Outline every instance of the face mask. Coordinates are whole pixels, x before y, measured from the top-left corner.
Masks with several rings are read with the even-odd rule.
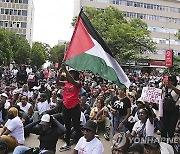
[[[8,113],[8,119],[13,119],[14,117],[15,116],[11,113]]]

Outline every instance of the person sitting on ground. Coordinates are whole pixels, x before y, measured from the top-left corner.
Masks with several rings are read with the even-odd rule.
[[[33,121],[35,121],[39,120],[39,119],[45,111],[46,111],[50,108],[50,104],[48,103],[47,98],[45,93],[41,93],[40,96],[40,98],[37,104],[36,105],[35,109],[33,110],[35,110],[33,116]]]
[[[84,136],[80,138],[74,149],[74,154],[84,153],[89,154],[102,154],[104,150],[103,144],[102,144],[100,140],[95,137],[96,129],[97,129],[97,125],[94,121],[90,120],[89,119],[85,125],[84,125],[82,129],[83,131]]]
[[[104,136],[106,140],[110,140],[110,121],[108,113],[108,110],[106,106],[104,106],[104,103],[102,99],[98,99],[97,102],[97,107],[92,108],[90,115],[90,119],[95,121],[95,123],[96,121],[98,125],[98,129],[103,125],[105,127],[105,131],[106,131],[104,135]]]
[[[40,136],[37,138],[40,140],[39,151],[39,153],[44,151],[44,152],[48,150],[48,151],[52,151],[52,153],[56,154],[56,145],[59,138],[61,136],[65,133],[66,130],[63,125],[58,122],[54,117],[49,115],[50,114],[44,114],[41,119],[41,120],[36,121],[32,123],[31,123],[25,127],[25,132],[27,131],[33,133]],[[32,149],[29,147],[23,146],[19,146],[14,149],[13,154],[21,154]],[[38,124],[38,123],[41,124],[36,127],[34,126]]]
[[[0,116],[1,114],[0,119],[0,127],[4,127],[3,126],[7,120],[9,118],[7,116],[8,112],[4,107],[4,103],[1,99],[0,101]]]
[[[87,99],[86,96],[81,96],[80,98],[80,102],[81,112],[83,112],[85,116],[87,121],[89,120],[90,110],[91,112],[90,106],[87,102],[86,104]]]
[[[31,117],[33,113],[33,109],[31,104],[29,103],[28,102],[28,97],[24,95],[20,98],[20,102],[16,104],[21,107],[19,108],[22,110],[27,114],[28,114],[29,117]]]
[[[146,109],[148,108],[141,108],[143,109],[139,109],[137,114],[138,114],[139,121],[136,122],[133,127],[131,134],[133,137],[136,136],[141,137],[154,136],[154,121],[155,115],[152,109],[150,108]]]
[[[8,120],[5,124],[1,132],[0,137],[1,138],[5,140],[6,140],[7,144],[9,149],[14,149],[16,146],[24,144],[25,139],[24,138],[24,129],[23,124],[21,120],[18,115],[18,111],[15,107],[11,107],[8,111]]]

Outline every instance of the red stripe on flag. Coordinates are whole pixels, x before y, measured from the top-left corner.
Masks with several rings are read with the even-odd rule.
[[[85,52],[95,46],[94,45],[94,44],[91,38],[90,38],[89,34],[84,25],[83,22],[80,17],[79,17],[77,22],[75,28],[70,44],[66,53],[65,52],[64,60],[66,60],[78,55]]]

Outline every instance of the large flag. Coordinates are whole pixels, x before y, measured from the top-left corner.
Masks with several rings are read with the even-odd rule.
[[[114,58],[110,50],[106,44],[98,33],[92,25],[87,17],[83,12],[82,9],[80,13],[81,14],[79,14],[71,40],[68,49],[65,54],[64,58],[64,62],[71,67],[79,71],[89,70],[93,72],[94,74],[98,74],[104,79],[112,81],[119,87],[121,88],[128,87],[130,86],[130,82],[127,76],[122,69],[118,63]]]

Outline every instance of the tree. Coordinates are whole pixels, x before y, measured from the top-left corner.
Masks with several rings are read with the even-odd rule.
[[[43,44],[39,42],[35,42],[32,47],[31,54],[31,65],[36,66],[38,67],[36,68],[40,68],[45,62],[47,58],[47,54]]]
[[[66,42],[64,45],[57,45],[53,47],[50,51],[50,56],[49,60],[53,63],[58,62],[60,65],[63,59],[64,55],[64,54],[67,44]]]
[[[173,61],[173,72],[179,75],[180,73],[180,56],[174,56]]]
[[[113,54],[119,62],[130,60],[135,60],[139,58],[141,53],[144,53],[148,51],[153,52],[155,52],[156,48],[155,45],[156,45],[152,40],[150,36],[151,36],[151,34],[146,23],[139,19],[132,19],[128,21],[125,17],[123,13],[117,9],[113,7],[109,7],[104,10],[105,11],[98,10],[94,8],[86,8],[85,12],[88,17],[93,25],[100,34],[107,44],[111,50]],[[75,19],[72,20],[75,21]],[[74,23],[71,24],[74,25]]]
[[[8,36],[8,32],[4,29],[0,29],[0,64],[9,65],[12,59],[12,49],[10,41]]]
[[[17,64],[29,64],[29,62],[31,54],[31,48],[27,40],[26,39],[19,36],[14,33],[10,32],[8,32],[9,37],[12,48],[13,55],[13,59],[16,63]]]

